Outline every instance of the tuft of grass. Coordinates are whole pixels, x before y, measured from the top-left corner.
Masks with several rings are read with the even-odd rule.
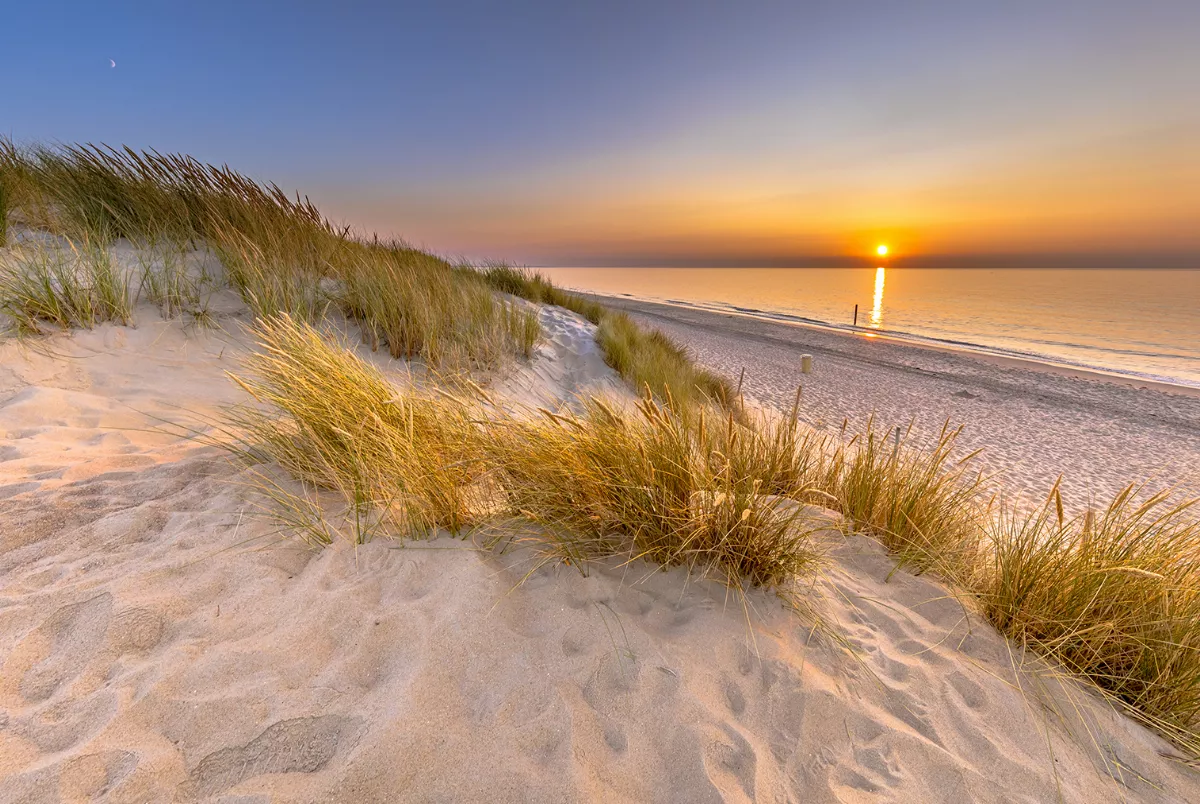
[[[735,393],[724,378],[695,366],[685,349],[657,330],[645,331],[624,313],[609,312],[601,321],[597,335],[597,340],[609,365],[637,389],[647,389],[659,398],[668,397],[687,403],[694,401],[710,402],[733,410],[735,406]]]
[[[153,238],[144,242],[135,242],[136,254],[141,269],[139,282],[135,298],[138,302],[144,299],[158,306],[164,317],[171,318],[187,313],[195,316],[206,308],[205,297],[215,286],[214,280],[203,270],[191,271],[187,263],[187,253],[168,239]]]
[[[1103,510],[1066,519],[1057,482],[1043,504],[1029,512],[1016,503],[985,502],[983,480],[966,466],[970,458],[950,459],[958,431],[945,427],[932,448],[921,450],[883,436],[871,422],[865,432],[833,452],[834,471],[824,475],[847,519],[870,532],[917,570],[931,570],[977,600],[982,614],[1002,633],[1021,646],[1048,657],[1126,707],[1134,717],[1200,756],[1200,523],[1195,516],[1200,500],[1175,501],[1170,489],[1151,494],[1145,485],[1124,488]]]
[[[980,499],[984,481],[980,474],[971,470],[970,463],[977,452],[955,461],[951,458],[960,430],[945,424],[931,448],[915,448],[910,445],[911,428],[901,436],[899,429],[880,431],[872,418],[863,431],[837,452],[830,491],[837,499],[839,508],[852,524],[870,531],[901,558],[902,562],[921,571],[930,570],[960,585],[971,586],[981,553],[981,522],[986,514]]]
[[[47,324],[63,328],[77,327],[88,328],[107,321],[127,324],[133,315],[129,275],[116,265],[107,247],[91,241],[69,244],[69,251],[50,245],[34,243],[14,247],[0,262],[0,310],[19,334],[39,334]]]
[[[259,403],[258,407],[241,407],[230,412],[231,430],[241,433],[234,450],[251,463],[275,461],[304,483],[340,492],[355,510],[382,518],[407,532],[428,533],[439,527],[455,533],[476,522],[476,483],[484,476],[479,460],[471,458],[475,411],[466,403],[442,394],[400,394],[378,370],[341,345],[331,343],[314,327],[283,314],[259,321],[255,329],[261,350],[245,360],[246,374],[233,379]]]
[[[529,356],[541,333],[535,312],[497,298],[484,279],[472,271],[453,270],[443,261],[416,250],[394,244],[389,246],[375,245],[359,248],[355,259],[345,271],[340,300],[347,315],[358,322],[374,348],[385,344],[393,357],[411,358],[420,354],[433,366],[446,370],[475,365],[494,365],[504,354],[517,353]]]
[[[792,580],[812,574],[820,556],[799,503],[766,492],[756,467],[741,454],[741,446],[751,440],[724,439],[727,454],[717,457],[709,450],[713,444],[690,411],[671,402],[662,406],[646,398],[629,414],[596,399],[586,400],[582,415],[561,415],[542,410],[539,418],[506,420],[487,429],[496,482],[504,491],[506,508],[513,514],[539,523],[557,554],[575,564],[592,557],[624,553],[667,566],[681,565],[698,574],[716,573],[727,585],[750,584],[784,591]]]
[[[0,174],[0,248],[7,245],[9,203],[8,198],[8,192],[6,188],[6,180],[4,175]]]
[[[1064,520],[1058,483],[1042,506],[1028,513],[1006,505],[989,527],[992,559],[977,589],[988,619],[1015,642],[1052,657],[1127,705],[1145,722],[1168,734],[1195,752],[1200,752],[1200,523],[1194,518],[1198,500],[1171,502],[1167,491],[1146,495],[1144,487],[1128,486],[1102,510]]]
[[[483,273],[488,282],[499,291],[526,299],[535,303],[562,307],[572,311],[598,326],[609,312],[602,305],[559,288],[544,276],[533,270],[517,268],[503,264],[495,263],[484,267]]]

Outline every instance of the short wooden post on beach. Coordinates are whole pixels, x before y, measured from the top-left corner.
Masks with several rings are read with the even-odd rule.
[[[858,308],[858,304],[855,304],[854,309],[853,325],[857,327]]]
[[[803,354],[801,357],[801,369],[802,373],[807,374],[811,373],[813,359],[811,354]]]

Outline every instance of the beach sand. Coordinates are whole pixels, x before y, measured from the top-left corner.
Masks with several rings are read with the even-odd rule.
[[[904,343],[887,339],[620,297],[605,297],[601,300],[687,345],[699,362],[736,380],[745,368],[744,393],[750,401],[783,412],[791,410],[798,384],[803,386],[800,418],[816,428],[837,430],[847,418],[851,435],[872,415],[884,427],[913,423],[917,440],[930,441],[946,421],[964,428],[958,443],[960,455],[983,448],[979,463],[1011,492],[1039,502],[1061,474],[1064,502],[1074,510],[1106,501],[1131,481],[1152,480],[1152,488],[1177,487],[1181,496],[1200,496],[1200,389],[1149,383],[1022,361]],[[815,367],[810,375],[800,373],[800,354],[812,354]]]
[[[200,425],[245,396],[225,376],[247,347],[246,316],[231,301],[216,330],[190,329],[141,308],[136,329],[113,326],[0,346],[0,802],[317,801],[788,801],[1091,802],[1200,800],[1200,775],[1174,758],[1171,745],[1012,647],[937,584],[899,570],[874,540],[839,535],[836,515],[814,511],[832,546],[829,570],[811,598],[845,643],[840,645],[766,593],[731,594],[716,584],[638,563],[598,565],[587,578],[569,566],[534,568],[528,550],[483,550],[461,539],[307,549],[252,515],[257,502],[228,456],[161,428],[162,420]],[[1016,403],[1002,398],[1007,375],[928,376],[887,356],[856,368],[851,348],[829,339],[803,347],[817,356],[818,371],[805,391],[807,418],[839,401],[858,413],[874,398],[891,398],[894,412],[1003,410],[1015,432]],[[492,390],[517,404],[565,405],[573,394],[620,387],[595,350],[590,324],[562,310],[543,310],[547,340],[530,363],[508,369]],[[772,373],[796,351],[781,335],[732,336],[685,321],[652,317],[653,322],[686,337],[713,366],[748,365],[748,389],[769,404],[788,400],[790,380]],[[1183,421],[1146,425],[1139,438],[1183,432]],[[1028,407],[1050,417],[1068,403],[1052,396]],[[368,354],[400,383],[409,376],[402,365]],[[930,403],[918,393],[933,386],[946,392]],[[1107,422],[1080,402],[1082,421]],[[1019,469],[1035,465],[1035,457],[1017,451]],[[962,388],[980,396],[965,403],[952,395]]]

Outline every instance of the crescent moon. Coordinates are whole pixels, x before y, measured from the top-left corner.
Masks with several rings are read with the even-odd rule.
[[[110,68],[115,68],[116,64],[115,60],[111,59],[110,60]]]

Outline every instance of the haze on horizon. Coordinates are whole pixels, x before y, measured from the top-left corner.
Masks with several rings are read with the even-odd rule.
[[[1053,2],[1049,3],[605,3],[589,8],[551,2],[400,4],[344,3],[321,11],[283,3],[212,2],[191,8],[98,3],[21,4],[7,11],[0,45],[10,77],[0,109],[0,132],[20,141],[92,141],[192,154],[308,194],[333,218],[449,254],[546,265],[663,264],[795,265],[871,259],[876,243],[888,243],[899,263],[1013,265],[1032,258],[1047,264],[1200,265],[1200,2]]]

